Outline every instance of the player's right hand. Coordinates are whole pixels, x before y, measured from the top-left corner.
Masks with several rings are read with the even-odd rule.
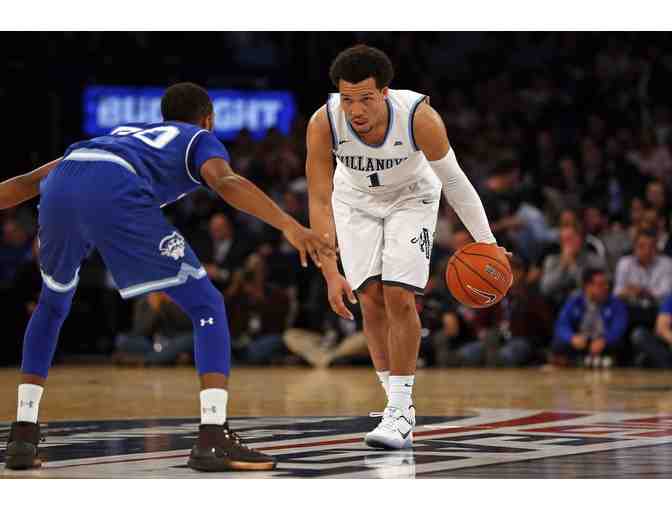
[[[328,294],[329,303],[333,311],[341,317],[350,320],[354,320],[354,316],[346,306],[343,299],[344,295],[347,297],[350,302],[354,304],[357,302],[354,293],[346,279],[339,273],[334,273],[327,278]]]

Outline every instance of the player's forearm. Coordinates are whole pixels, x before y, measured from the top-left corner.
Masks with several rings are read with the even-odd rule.
[[[39,194],[39,186],[42,179],[60,162],[60,158],[42,166],[31,172],[17,176],[0,183],[0,209],[5,209],[13,207],[33,198]]]
[[[497,243],[492,232],[481,200],[473,186],[458,164],[452,147],[443,159],[435,161],[430,161],[430,165],[443,184],[443,193],[447,200],[476,242]]]
[[[309,206],[310,224],[311,228],[323,238],[326,234],[332,245],[335,248],[336,237],[335,226],[331,204],[328,200],[318,200],[312,199]],[[321,257],[322,269],[325,278],[334,273],[338,273],[337,260],[335,256],[330,257]]]
[[[273,200],[254,184],[245,178],[236,174],[234,174],[217,180],[212,186],[221,198],[237,209],[252,215],[283,232],[291,223],[297,223],[294,219],[283,211]]]

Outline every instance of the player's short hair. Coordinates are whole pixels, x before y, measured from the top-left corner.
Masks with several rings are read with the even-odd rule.
[[[188,82],[181,82],[173,85],[167,88],[161,100],[161,112],[164,121],[176,121],[190,123],[195,123],[214,112],[212,102],[206,90],[198,85]]]
[[[341,79],[350,83],[357,83],[373,77],[377,88],[381,89],[390,85],[394,75],[394,69],[391,61],[387,55],[382,51],[376,48],[363,44],[358,44],[340,52],[332,62],[329,73],[332,82],[337,88]]]

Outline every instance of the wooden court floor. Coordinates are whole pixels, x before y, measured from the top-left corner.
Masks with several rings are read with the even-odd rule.
[[[371,368],[334,368],[321,370],[299,367],[238,368],[233,371],[230,386],[229,414],[233,427],[254,446],[279,456],[279,469],[270,473],[199,474],[184,465],[199,421],[198,381],[192,368],[121,368],[110,366],[73,366],[53,368],[42,402],[40,420],[48,423],[47,462],[41,472],[11,472],[2,469],[5,434],[15,416],[18,373],[16,369],[0,369],[0,477],[120,477],[125,478],[252,477],[404,478],[437,477],[509,478],[650,477],[672,478],[672,373],[629,369],[423,369],[417,373],[414,399],[418,418],[413,451],[389,452],[372,450],[362,443],[362,437],[378,420],[367,415],[384,407],[383,393]]]
[[[419,415],[445,415],[465,412],[475,408],[521,409],[551,409],[593,411],[620,411],[672,413],[672,372],[627,369],[611,369],[607,370],[530,368],[526,369],[426,369],[417,371],[414,400]],[[189,368],[121,368],[104,366],[55,367],[51,370],[41,407],[41,420],[70,420],[197,416],[199,386],[194,370]],[[364,367],[320,370],[298,367],[245,368],[233,369],[230,385],[229,415],[234,416],[344,416],[362,415],[382,409],[385,402],[374,372]],[[12,421],[16,410],[16,386],[20,379],[17,369],[1,369],[0,374],[0,421]]]

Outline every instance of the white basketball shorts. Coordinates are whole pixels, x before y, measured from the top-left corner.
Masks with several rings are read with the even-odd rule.
[[[353,194],[334,192],[332,201],[339,251],[346,278],[353,290],[360,291],[373,280],[382,280],[383,284],[401,286],[422,294],[429,278],[430,259],[441,194],[440,184],[427,187],[415,185],[389,195],[359,196],[360,200],[353,200]]]

